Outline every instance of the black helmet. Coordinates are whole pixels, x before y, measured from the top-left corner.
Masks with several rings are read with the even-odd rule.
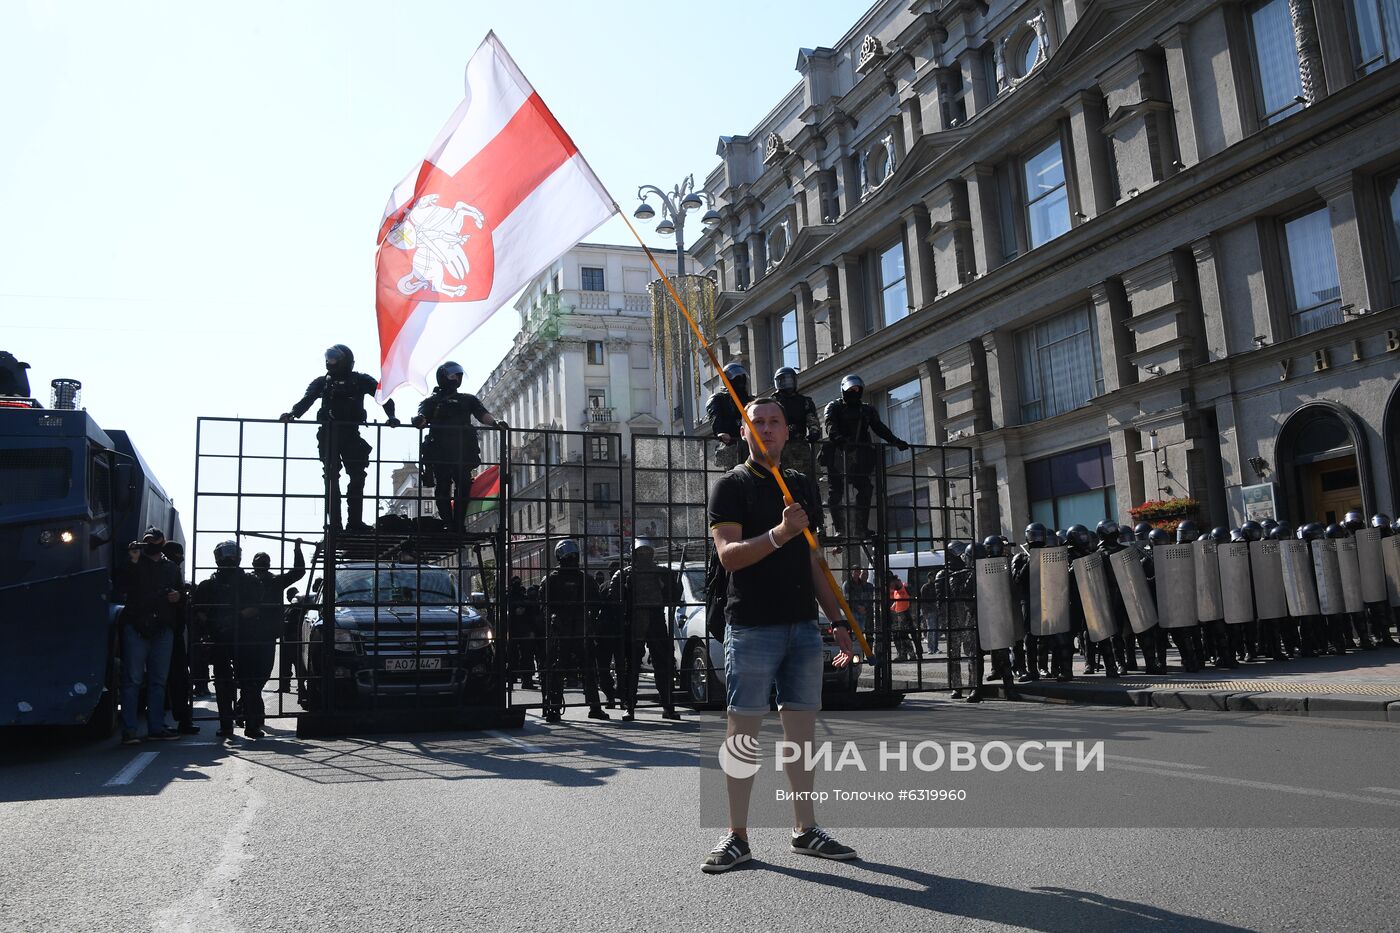
[[[1065,532],[1069,545],[1087,554],[1094,549],[1094,536],[1086,526],[1081,524],[1073,524]]]
[[[344,344],[337,344],[325,350],[325,364],[327,373],[331,375],[347,375],[353,370],[354,362],[353,352]]]
[[[1200,531],[1197,523],[1189,519],[1180,521],[1176,529],[1177,543],[1194,543],[1200,536]]]
[[[1231,539],[1231,532],[1227,527],[1221,526],[1217,526],[1210,531],[1210,538],[1218,544],[1223,543],[1228,543]]]
[[[1347,512],[1342,523],[1343,527],[1351,531],[1362,530],[1366,525],[1365,517],[1362,512],[1353,510]]]
[[[1329,539],[1342,539],[1349,536],[1348,530],[1344,525],[1333,523],[1326,526],[1325,537]]]
[[[568,566],[577,566],[581,553],[578,543],[572,539],[566,539],[557,543],[554,550],[554,556],[557,564]]]
[[[1154,547],[1167,545],[1171,543],[1170,538],[1167,532],[1159,528],[1154,527],[1148,534],[1148,543]]]
[[[970,546],[970,550],[973,561],[985,559],[989,556],[986,546],[979,542],[973,541]]]
[[[238,567],[241,561],[241,548],[235,540],[225,540],[214,547],[214,560],[218,567]]]
[[[1031,547],[1041,547],[1046,545],[1048,537],[1048,532],[1046,526],[1042,523],[1034,522],[1026,526],[1024,533],[1027,545]]]
[[[726,364],[723,368],[723,373],[738,390],[743,391],[747,389],[748,374],[745,366],[740,362],[736,360]]]
[[[1105,543],[1118,540],[1120,535],[1120,528],[1116,522],[1109,520],[1104,520],[1099,522],[1096,528],[1096,534],[1100,541]]]
[[[840,381],[840,392],[843,399],[848,402],[859,402],[862,398],[865,386],[862,378],[855,374],[848,374]]]
[[[777,392],[795,392],[797,388],[797,371],[791,367],[785,366],[778,369],[773,376],[773,381],[774,387]]]
[[[179,541],[169,540],[162,547],[162,553],[167,559],[178,563],[184,560],[184,547]]]
[[[953,541],[946,545],[944,551],[944,567],[951,571],[958,571],[964,569],[966,565],[964,556],[968,546],[965,542]]]
[[[1387,529],[1391,527],[1391,518],[1383,513],[1376,513],[1371,517],[1370,522],[1371,527]]]
[[[1299,536],[1308,541],[1313,541],[1323,539],[1325,532],[1325,526],[1320,523],[1314,522],[1310,522],[1303,525],[1298,532]]]
[[[1261,524],[1263,529],[1266,533],[1279,524],[1274,518],[1270,517],[1262,521]]]
[[[1230,543],[1237,543],[1244,542],[1247,541],[1241,528],[1236,527],[1230,531]]]
[[[1240,531],[1244,540],[1251,542],[1262,540],[1264,535],[1264,530],[1260,523],[1253,521],[1246,521],[1240,527]]]
[[[447,361],[438,367],[436,374],[436,381],[439,388],[446,389],[461,389],[465,379],[465,371],[461,365],[453,361]]]
[[[271,560],[270,555],[266,552],[257,552],[252,559],[252,566],[255,568],[270,568],[271,564]]]
[[[1287,522],[1276,522],[1273,527],[1269,529],[1268,536],[1270,540],[1281,541],[1289,539],[1293,533],[1292,527]]]
[[[987,557],[998,558],[1004,556],[1004,544],[1000,536],[992,535],[985,538],[982,545]]]
[[[1133,528],[1133,533],[1136,539],[1140,541],[1145,541],[1152,528],[1151,524],[1144,521],[1136,524]]]

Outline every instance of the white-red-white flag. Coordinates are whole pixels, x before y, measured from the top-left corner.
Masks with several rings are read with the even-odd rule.
[[[421,165],[394,188],[379,231],[376,267],[376,305],[381,354],[380,401],[405,384],[427,393],[430,375],[444,358],[534,277],[615,213],[614,203],[572,142],[493,33],[489,33],[466,66],[466,95],[431,145]]]

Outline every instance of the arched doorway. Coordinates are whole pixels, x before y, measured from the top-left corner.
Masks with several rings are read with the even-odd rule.
[[[1296,525],[1308,521],[1339,522],[1349,510],[1365,511],[1371,497],[1363,436],[1354,414],[1336,403],[1322,402],[1304,406],[1288,417],[1279,433],[1276,445],[1277,475],[1290,520]]]

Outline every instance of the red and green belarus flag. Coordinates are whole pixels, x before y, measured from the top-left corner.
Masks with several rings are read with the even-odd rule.
[[[480,514],[498,508],[500,499],[500,466],[492,465],[485,468],[473,478],[470,488],[470,501],[467,511],[468,515]]]

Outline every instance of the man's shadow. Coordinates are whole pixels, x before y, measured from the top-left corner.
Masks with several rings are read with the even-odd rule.
[[[1086,891],[1050,886],[1024,890],[868,861],[854,861],[843,864],[852,870],[897,879],[913,886],[891,884],[857,876],[854,889],[872,898],[951,916],[978,919],[1046,933],[1123,933],[1134,930],[1188,929],[1210,933],[1240,933],[1249,929]],[[850,874],[806,870],[778,864],[754,861],[754,868],[836,888],[846,898],[853,892],[852,878]]]

